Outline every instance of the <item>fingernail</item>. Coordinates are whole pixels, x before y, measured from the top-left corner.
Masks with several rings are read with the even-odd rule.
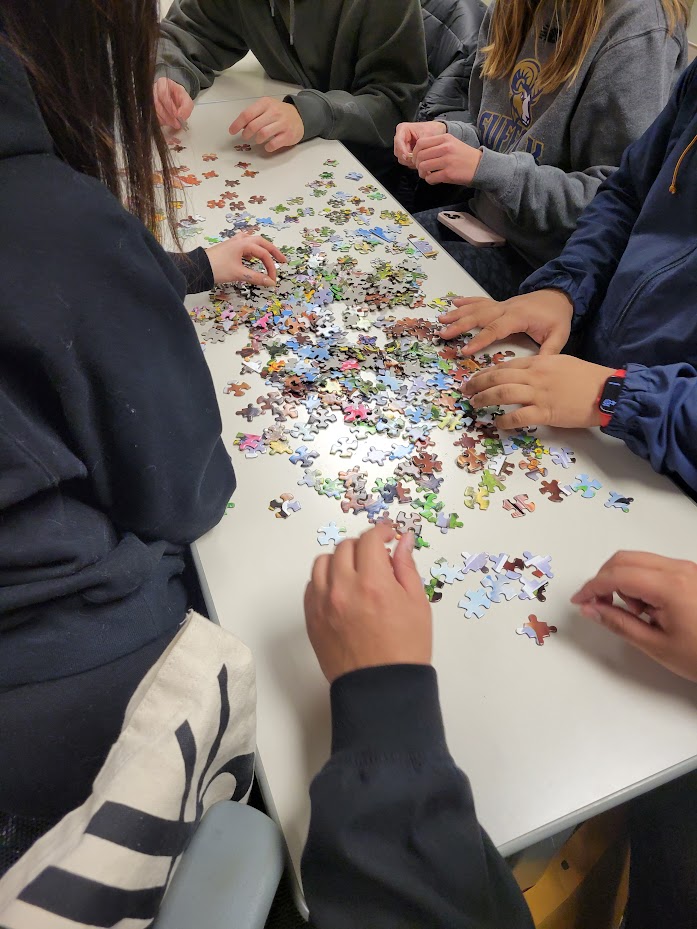
[[[581,607],[581,613],[587,618],[593,621],[597,622],[601,622],[602,618],[600,613],[594,605],[590,604],[586,604]]]
[[[414,549],[415,545],[415,534],[410,531],[407,534],[407,540],[405,544],[406,546],[407,553],[412,553]]]

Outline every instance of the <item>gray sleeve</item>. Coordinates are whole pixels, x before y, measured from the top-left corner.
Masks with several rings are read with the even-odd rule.
[[[665,29],[657,29],[642,35],[630,37],[606,48],[592,65],[570,126],[570,171],[550,165],[538,165],[532,155],[523,152],[499,153],[485,148],[472,186],[490,193],[505,210],[510,220],[531,231],[567,238],[573,233],[580,215],[593,198],[601,184],[616,168],[626,147],[641,136],[666,104],[684,56],[684,48],[679,39],[668,36]],[[650,61],[651,80],[646,80],[645,70]]]
[[[229,0],[174,0],[168,15],[161,23],[157,57],[156,78],[167,77],[182,85],[193,99],[203,89],[211,86],[217,73],[231,67],[247,53],[248,47],[242,36],[237,33],[235,27],[238,17],[235,13],[235,4]]]
[[[364,6],[356,8],[357,26],[360,30],[353,82],[350,91],[332,90],[325,92],[306,88],[290,99],[300,112],[305,128],[304,141],[318,136],[386,148],[391,147],[397,123],[415,119],[419,101],[427,86],[428,77],[422,12],[419,0],[366,0]]]
[[[479,147],[481,143],[477,128],[473,123],[464,121],[449,120],[446,116],[438,120],[445,124],[449,134],[471,146],[475,147]]]

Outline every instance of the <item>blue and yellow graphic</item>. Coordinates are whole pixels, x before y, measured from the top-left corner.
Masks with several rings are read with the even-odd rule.
[[[512,117],[488,111],[481,112],[478,124],[483,145],[487,148],[502,152],[510,152],[526,133],[533,122],[533,109],[541,93],[537,86],[541,69],[539,62],[535,59],[526,59],[518,63],[511,80],[510,96]],[[541,157],[545,144],[529,136],[523,150],[530,153],[537,161]]]

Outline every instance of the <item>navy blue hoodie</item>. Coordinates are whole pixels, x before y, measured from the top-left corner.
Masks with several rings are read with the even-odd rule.
[[[611,421],[604,431],[623,440],[634,453],[650,461],[655,470],[673,476],[694,494],[697,488],[697,62],[684,73],[664,111],[642,137],[628,148],[617,171],[605,182],[580,219],[578,227],[559,258],[544,266],[524,283],[522,293],[554,287],[567,293],[574,304],[573,329],[575,351],[583,358],[602,365],[627,368],[625,385]]]
[[[57,157],[24,69],[0,40],[0,483],[0,689],[60,677],[98,666],[138,649],[183,621],[189,600],[182,578],[184,547],[217,524],[234,489],[234,472],[221,439],[221,424],[213,386],[195,331],[182,302],[188,284],[155,239],[100,183],[71,169]],[[200,273],[203,262],[193,263],[192,274]]]

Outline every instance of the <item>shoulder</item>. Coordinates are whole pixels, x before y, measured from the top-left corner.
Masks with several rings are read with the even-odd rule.
[[[603,44],[609,44],[657,31],[670,32],[670,25],[663,0],[607,0],[601,29],[603,34]],[[674,38],[682,45],[686,40],[686,32],[683,24],[678,24],[674,31]]]
[[[84,318],[90,305],[94,307],[141,302],[145,306],[151,293],[170,290],[170,297],[182,298],[183,290],[180,276],[142,223],[126,211],[103,184],[70,168],[52,154],[22,156],[0,162],[0,254],[4,255],[0,276],[6,304],[40,305],[42,315],[57,322],[60,315]]]

